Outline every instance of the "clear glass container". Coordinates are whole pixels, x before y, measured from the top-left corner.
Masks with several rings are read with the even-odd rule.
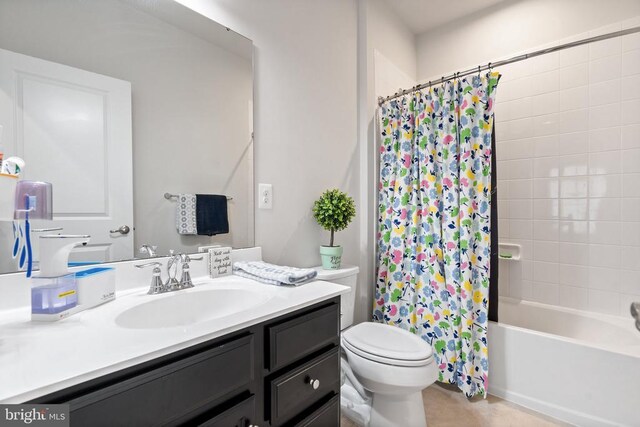
[[[15,210],[14,219],[25,219],[28,211],[30,220],[38,219],[53,220],[52,197],[52,183],[33,181],[23,181],[17,182],[15,193]]]
[[[74,273],[63,276],[55,277],[32,277],[31,300],[32,314],[56,314],[72,308],[76,306],[78,302],[78,290]]]

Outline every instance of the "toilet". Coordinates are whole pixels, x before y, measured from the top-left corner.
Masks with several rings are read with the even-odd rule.
[[[358,266],[344,266],[336,270],[325,270],[321,267],[317,267],[318,274],[317,279],[336,283],[350,287],[351,292],[341,297],[341,327],[342,369],[341,404],[342,413],[357,424],[367,427],[426,427],[426,421],[421,391],[436,381],[438,373],[431,346],[419,337],[403,329],[385,324],[366,322],[353,326]]]

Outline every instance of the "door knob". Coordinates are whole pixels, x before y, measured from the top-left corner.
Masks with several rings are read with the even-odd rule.
[[[124,225],[118,228],[119,229],[110,230],[110,233],[119,233],[123,235],[125,235],[129,233],[130,231],[130,227],[126,225]]]

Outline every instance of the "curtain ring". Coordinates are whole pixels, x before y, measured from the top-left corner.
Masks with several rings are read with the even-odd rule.
[[[491,72],[492,70],[492,64],[490,61],[488,64],[489,71]]]
[[[478,65],[478,76],[480,76],[481,71],[481,67],[482,66]]]

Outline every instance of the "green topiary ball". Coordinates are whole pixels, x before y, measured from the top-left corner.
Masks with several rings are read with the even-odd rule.
[[[354,200],[346,194],[337,189],[332,189],[324,192],[318,200],[314,204],[313,209],[314,217],[318,224],[325,229],[331,232],[331,242],[330,246],[333,246],[333,236],[335,231],[339,231],[345,229],[353,219],[356,213]]]

